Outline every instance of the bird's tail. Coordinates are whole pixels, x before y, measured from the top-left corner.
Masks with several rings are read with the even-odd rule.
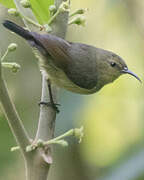
[[[27,29],[26,31],[25,29],[10,21],[6,20],[3,22],[4,27],[5,27],[13,32],[14,32],[24,38],[28,40],[30,40],[32,38],[31,31],[30,33]]]

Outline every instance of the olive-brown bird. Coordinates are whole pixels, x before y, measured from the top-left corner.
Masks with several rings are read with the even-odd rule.
[[[39,58],[40,66],[45,70],[49,77],[51,82],[56,84],[58,86],[66,89],[73,92],[83,94],[90,94],[94,93],[98,91],[105,85],[112,82],[116,79],[123,74],[129,74],[133,76],[140,81],[139,77],[137,75],[130,71],[122,58],[112,52],[81,43],[77,43],[69,42],[63,39],[53,35],[49,34],[39,34],[35,32],[30,32],[10,21],[7,20],[2,23],[6,28],[14,32],[22,37],[27,40],[27,41],[33,49],[39,51]]]

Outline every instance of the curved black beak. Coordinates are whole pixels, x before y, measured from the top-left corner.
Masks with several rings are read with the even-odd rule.
[[[141,79],[134,73],[126,68],[125,67],[123,71],[122,69],[122,73],[124,73],[129,74],[133,76],[139,81],[142,83]]]

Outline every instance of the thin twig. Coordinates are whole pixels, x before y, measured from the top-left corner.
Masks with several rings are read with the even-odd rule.
[[[10,127],[12,131],[14,136],[15,136],[17,142],[21,149],[24,155],[25,154],[26,156],[26,150],[25,152],[26,146],[30,144],[30,140],[26,131],[16,110],[16,109],[11,99],[10,98],[6,84],[2,76],[1,69],[1,62],[0,64],[0,100],[4,111],[8,121]]]

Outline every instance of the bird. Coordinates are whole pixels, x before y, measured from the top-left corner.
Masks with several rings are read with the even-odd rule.
[[[54,35],[48,33],[42,34],[35,32],[31,32],[18,25],[11,21],[6,20],[2,23],[4,27],[24,38],[32,48],[37,55],[39,62],[41,68],[45,71],[50,82],[55,84],[59,87],[71,91],[75,93],[84,94],[86,95],[91,94],[98,92],[101,88],[117,79],[120,76],[124,74],[129,74],[133,76],[138,80],[141,81],[138,76],[128,69],[128,67],[123,59],[118,55],[110,51],[95,47],[91,45],[86,45],[88,44],[70,42]]]

